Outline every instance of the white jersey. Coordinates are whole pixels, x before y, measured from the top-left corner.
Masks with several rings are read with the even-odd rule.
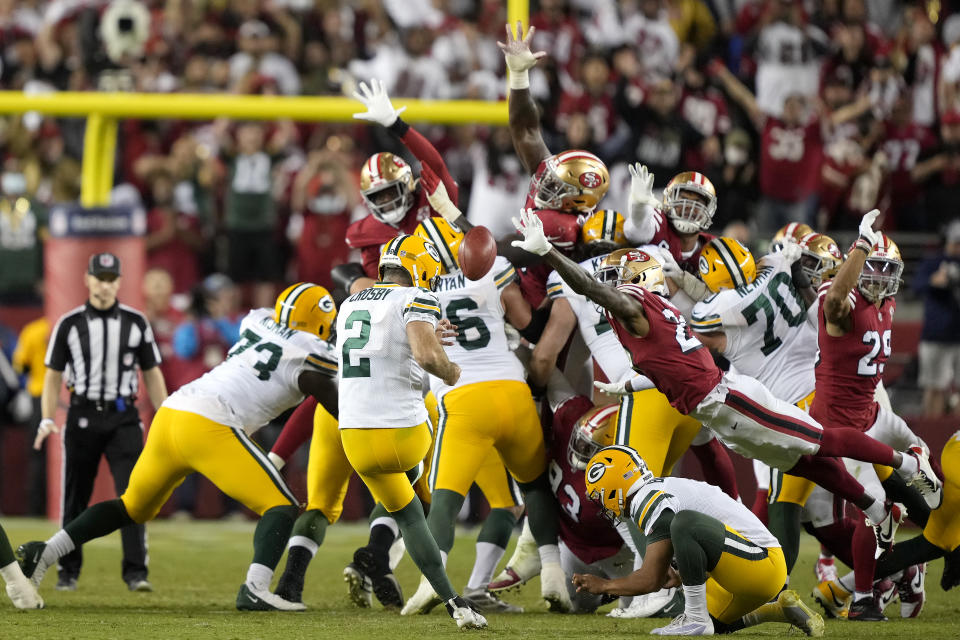
[[[691,327],[702,334],[721,330],[726,335],[726,346],[723,354],[739,373],[753,377],[765,385],[776,397],[795,404],[815,390],[815,370],[818,330],[814,304],[808,309],[792,281],[790,266],[780,253],[772,253],[762,259],[754,283],[737,289],[721,291],[696,304],[691,317]]]
[[[337,353],[340,359],[339,379],[339,428],[410,428],[427,421],[428,414],[423,401],[425,372],[414,359],[406,331],[406,324],[415,321],[427,322],[435,327],[441,316],[439,303],[435,294],[425,289],[388,283],[378,283],[352,295],[341,306],[337,320]]]
[[[665,510],[672,510],[675,514],[685,510],[693,511],[715,518],[728,527],[736,531],[749,541],[761,548],[777,548],[781,546],[777,540],[748,508],[730,497],[717,487],[697,480],[675,477],[661,477],[644,484],[630,500],[630,515],[646,535],[650,535],[653,525]],[[750,552],[738,546],[738,542],[728,534],[725,544]]]
[[[497,256],[492,267],[484,277],[475,281],[468,280],[460,270],[440,277],[435,293],[440,305],[442,316],[458,327],[458,334],[455,345],[444,347],[450,360],[462,368],[461,376],[453,388],[434,376],[430,377],[431,387],[439,400],[446,393],[455,388],[474,383],[501,380],[525,381],[525,373],[521,363],[509,348],[504,326],[504,309],[501,299],[501,291],[517,278],[515,269],[506,258]]]
[[[552,299],[563,298],[568,302],[577,320],[580,335],[595,360],[609,380],[615,382],[626,380],[636,377],[631,365],[630,359],[605,316],[596,304],[582,295],[577,293],[554,271],[549,275],[546,285],[548,297]],[[602,255],[581,262],[580,266],[592,275],[606,256]]]
[[[207,373],[177,390],[164,401],[163,406],[201,415],[215,422],[252,433],[289,408],[305,399],[297,381],[303,371],[321,372],[333,378],[337,371],[337,360],[333,345],[310,333],[286,328],[273,321],[273,309],[262,308],[250,311],[240,325],[240,340],[229,350],[226,360]]]

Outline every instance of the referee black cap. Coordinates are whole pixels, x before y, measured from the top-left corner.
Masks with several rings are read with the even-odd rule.
[[[116,279],[121,275],[119,259],[112,253],[105,252],[92,255],[89,260],[88,267],[88,273],[99,279],[106,280]]]

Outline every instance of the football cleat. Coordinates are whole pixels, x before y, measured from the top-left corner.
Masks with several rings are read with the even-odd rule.
[[[518,538],[516,548],[505,569],[487,585],[487,589],[492,592],[503,591],[519,587],[540,573],[541,564],[537,545],[529,528],[529,524],[525,522],[521,534]]]
[[[153,591],[152,585],[146,578],[136,578],[127,582],[127,586],[130,591],[135,592],[149,593]]]
[[[35,586],[39,586],[49,567],[47,563],[43,561],[43,553],[46,548],[46,543],[41,541],[32,541],[20,545],[15,554],[24,576],[32,581]]]
[[[903,571],[903,576],[897,581],[896,586],[900,601],[901,618],[915,618],[920,615],[925,601],[925,585],[926,563],[910,566]]]
[[[567,577],[559,563],[553,562],[542,565],[541,572],[541,596],[546,601],[549,611],[556,613],[567,613],[572,611],[573,607],[567,587]]]
[[[483,613],[523,613],[523,608],[506,602],[494,594],[483,588],[471,589],[467,587],[461,597],[476,611]]]
[[[25,577],[19,577],[6,583],[6,592],[15,607],[22,610],[35,609],[41,609],[45,606],[43,601],[32,582]]]
[[[348,593],[351,600],[355,605],[361,608],[370,608],[372,605],[373,591],[372,582],[369,577],[360,570],[354,563],[349,563],[343,572],[344,579],[348,586]],[[278,584],[278,594],[280,591]]]
[[[68,577],[64,576],[59,578],[54,588],[58,591],[76,591],[78,587],[78,579],[75,577]]]
[[[879,609],[882,613],[890,605],[897,596],[897,586],[892,579],[886,578],[875,583],[873,587],[874,597],[876,601]]]
[[[608,613],[606,617],[625,618],[673,617],[681,612],[683,608],[683,601],[682,592],[674,588],[670,588],[639,596],[634,596],[627,608],[615,608]],[[680,611],[672,611],[676,593],[680,593]],[[656,615],[661,612],[665,615]]]
[[[929,462],[929,455],[925,447],[921,445],[912,445],[903,455],[910,455],[916,459],[919,471],[907,479],[907,484],[918,489],[931,510],[939,508],[942,502],[943,497],[942,484]]]
[[[947,554],[944,558],[944,566],[940,584],[941,588],[945,591],[948,591],[960,584],[960,549],[956,549],[952,552]]]
[[[304,611],[307,607],[302,603],[290,602],[271,592],[267,589],[260,589],[253,586],[248,583],[244,583],[239,590],[236,601],[236,609],[243,611]]]
[[[686,636],[713,635],[714,631],[712,620],[708,619],[704,621],[696,620],[687,617],[685,613],[681,613],[667,625],[663,627],[652,629],[649,634],[653,635],[674,636]]]
[[[836,566],[835,561],[833,557],[825,558],[821,556],[818,560],[814,567],[815,574],[818,581],[818,583],[834,581],[838,580],[839,576]]]
[[[482,629],[487,627],[487,622],[484,616],[475,610],[460,596],[457,596],[448,600],[445,604],[448,613],[455,621],[459,629]]]
[[[906,508],[902,504],[896,503],[886,505],[886,516],[878,523],[873,523],[867,518],[866,520],[867,524],[873,527],[874,532],[877,542],[877,550],[876,554],[878,558],[884,551],[888,551],[893,548],[896,533],[897,529],[906,517]]]
[[[779,595],[777,601],[784,615],[791,625],[803,631],[808,637],[823,637],[825,624],[823,618],[804,603],[797,592],[792,590],[784,590]]]
[[[414,595],[406,602],[401,611],[401,615],[407,615],[426,614],[442,602],[430,583],[424,576],[421,576],[420,584]]]
[[[363,573],[368,576],[371,582],[372,590],[378,601],[386,608],[403,608],[404,599],[400,585],[389,566],[389,556],[371,547],[359,547],[354,554],[353,565]]]
[[[849,621],[872,622],[880,622],[887,621],[887,618],[884,616],[876,598],[871,596],[859,600],[852,603],[849,608],[847,617]]]
[[[839,618],[846,617],[848,608],[852,594],[844,588],[836,581],[822,582],[814,588],[811,595],[813,599],[819,603],[824,610],[825,615],[829,618]]]

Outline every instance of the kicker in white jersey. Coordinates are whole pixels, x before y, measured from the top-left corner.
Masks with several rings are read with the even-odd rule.
[[[423,402],[425,373],[413,357],[406,331],[406,323],[416,321],[426,322],[435,327],[441,316],[440,305],[435,294],[425,289],[378,282],[373,286],[351,295],[341,306],[337,319],[337,353],[339,357],[339,428],[403,428],[415,426],[427,421],[427,411]]]
[[[337,371],[337,357],[332,345],[312,334],[283,327],[274,321],[272,309],[261,308],[250,311],[240,325],[240,340],[229,350],[225,361],[196,380],[182,387],[168,397],[162,406],[201,415],[215,422],[252,433],[283,412],[305,399],[297,384],[300,374],[305,371],[322,372],[334,378]]]
[[[773,253],[763,257],[755,280],[747,286],[721,291],[696,304],[692,311],[691,328],[701,334],[722,331],[726,337],[726,346],[723,354],[738,372],[755,378],[765,385],[775,397],[794,403],[806,398],[815,388],[814,368],[817,351],[817,321],[815,304],[808,309],[792,281],[790,266],[780,253]]]
[[[498,255],[492,267],[484,277],[475,281],[468,280],[460,270],[441,276],[435,292],[443,316],[457,326],[458,333],[455,344],[444,348],[448,358],[463,369],[455,387],[448,386],[434,376],[430,377],[431,386],[439,401],[450,390],[474,383],[501,380],[526,381],[523,366],[509,348],[504,326],[504,310],[501,297],[502,290],[517,278],[512,263]]]

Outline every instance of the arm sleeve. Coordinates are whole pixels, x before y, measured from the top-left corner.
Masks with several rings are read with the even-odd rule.
[[[442,158],[436,148],[422,135],[413,128],[408,126],[406,130],[400,137],[401,141],[421,163],[427,165],[442,181],[452,202],[457,203],[459,190],[456,183],[450,174]],[[397,124],[402,121],[398,119]]]
[[[409,296],[403,310],[403,316],[404,324],[415,321],[428,322],[435,328],[442,316],[438,299],[435,294],[425,289],[414,288]]]
[[[661,213],[655,208],[647,204],[636,204],[631,201],[628,208],[628,214],[624,222],[624,233],[627,239],[633,244],[638,245],[650,243],[656,233],[665,222]]]
[[[149,322],[144,319],[144,323],[142,329],[143,333],[137,354],[140,368],[144,371],[154,368],[161,363],[161,355]]]
[[[318,402],[313,397],[308,396],[291,415],[284,426],[279,437],[271,449],[271,453],[275,454],[286,461],[311,437],[313,425],[313,418]]]

